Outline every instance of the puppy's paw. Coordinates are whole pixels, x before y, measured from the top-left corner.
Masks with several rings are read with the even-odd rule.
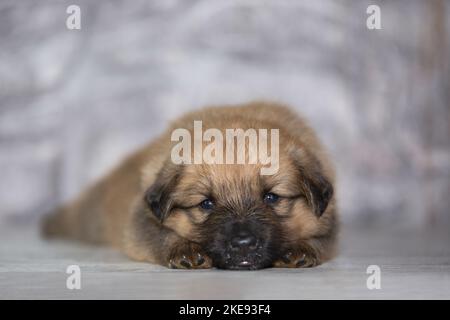
[[[203,269],[212,268],[212,262],[210,258],[206,255],[199,245],[191,242],[183,242],[174,246],[171,251],[167,259],[169,268],[180,269]]]
[[[319,260],[313,253],[303,250],[288,250],[279,260],[274,263],[274,267],[281,268],[307,268],[314,267],[320,264]]]

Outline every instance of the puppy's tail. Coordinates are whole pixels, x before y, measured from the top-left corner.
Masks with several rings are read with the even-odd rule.
[[[66,206],[59,207],[54,211],[44,216],[41,222],[41,234],[43,238],[48,239],[59,238],[75,240],[97,244],[104,243],[103,231],[104,227],[101,221],[98,210],[94,207],[84,201],[78,201]]]
[[[64,207],[60,207],[52,212],[45,215],[41,220],[41,233],[42,237],[47,239],[69,237],[70,234],[68,226],[67,217],[67,213],[65,214],[66,209]]]

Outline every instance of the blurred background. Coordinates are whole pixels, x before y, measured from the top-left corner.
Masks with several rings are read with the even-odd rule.
[[[335,159],[338,173],[338,195],[344,223],[371,226],[398,225],[424,229],[450,224],[450,2],[443,0],[352,1],[348,0],[270,1],[253,0],[201,1],[166,0],[162,1],[0,0],[0,223],[36,221],[42,214],[78,194],[80,190],[107,172],[125,156],[164,130],[170,120],[184,112],[210,104],[235,104],[257,99],[267,99],[287,103],[309,119]],[[66,29],[67,7],[73,3],[81,7],[81,30]],[[371,3],[381,7],[381,31],[366,28],[367,8]]]

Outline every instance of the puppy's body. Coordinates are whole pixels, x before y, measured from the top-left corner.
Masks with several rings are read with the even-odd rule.
[[[151,262],[178,268],[207,268],[213,266],[232,269],[254,269],[273,266],[282,267],[307,267],[317,265],[333,257],[336,240],[337,216],[333,194],[334,173],[331,163],[314,133],[301,118],[285,107],[276,104],[256,102],[241,106],[209,108],[190,113],[174,122],[170,128],[158,138],[128,158],[110,174],[82,194],[78,199],[47,218],[44,224],[44,233],[49,236],[58,236],[90,242],[110,244],[122,250],[133,259]],[[172,147],[171,134],[174,129],[184,128],[192,132],[194,121],[202,120],[204,128],[216,128],[222,131],[232,128],[280,129],[280,171],[272,176],[260,176],[258,165],[239,165],[231,164],[209,165],[175,165],[170,161]],[[213,207],[204,209],[204,199],[212,199]],[[237,236],[242,240],[235,246],[231,245]],[[247,243],[248,238],[254,242]]]

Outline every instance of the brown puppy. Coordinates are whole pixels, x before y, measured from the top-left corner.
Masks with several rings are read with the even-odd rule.
[[[255,269],[267,267],[312,267],[332,258],[336,244],[337,218],[334,191],[334,171],[328,158],[312,129],[308,127],[304,120],[287,108],[273,103],[256,102],[245,105],[209,108],[190,113],[178,120],[160,137],[131,156],[110,174],[85,192],[75,201],[46,218],[44,225],[44,235],[57,236],[97,243],[106,243],[121,249],[133,259],[156,263],[175,268],[196,268]],[[208,164],[175,164],[171,156],[176,143],[171,138],[174,129],[184,128],[194,136],[194,121],[202,121],[203,129],[215,128],[224,133],[226,129],[279,129],[279,170],[273,174],[261,175],[261,164]],[[245,143],[245,150],[249,150],[250,143]]]

